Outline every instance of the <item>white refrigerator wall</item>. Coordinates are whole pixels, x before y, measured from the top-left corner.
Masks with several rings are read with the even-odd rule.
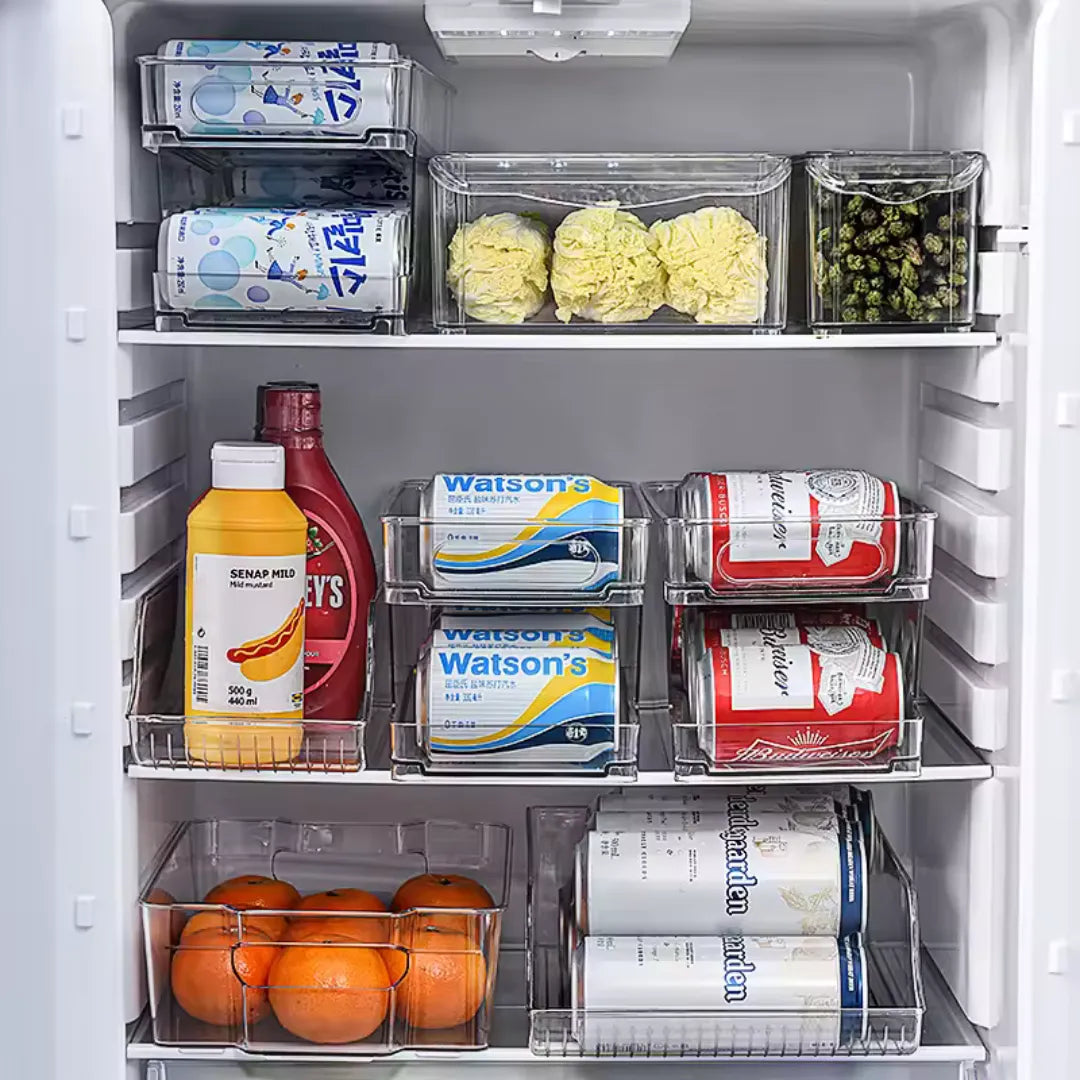
[[[33,822],[14,860],[50,925],[48,975],[32,941],[15,936],[15,971],[39,972],[40,991],[14,994],[14,1064],[23,1075],[111,1080],[123,1073],[122,1025],[139,999],[131,891],[170,819],[231,813],[374,818],[439,812],[518,815],[527,801],[565,801],[568,792],[430,790],[134,782],[121,777],[123,624],[121,599],[145,586],[137,553],[124,560],[125,535],[136,545],[140,495],[163,499],[181,475],[193,494],[205,487],[210,441],[247,435],[258,381],[294,376],[323,383],[330,454],[370,526],[391,483],[440,468],[577,469],[629,479],[680,475],[692,467],[833,463],[863,467],[930,490],[950,515],[948,601],[937,600],[938,702],[1003,768],[983,784],[919,784],[882,794],[892,832],[916,872],[930,943],[971,1019],[990,1026],[994,1077],[1012,1075],[1019,1031],[1021,1076],[1062,1062],[1077,1002],[1045,968],[1056,943],[1080,940],[1071,864],[1050,846],[1068,785],[1066,748],[1078,729],[1068,692],[1052,704],[1049,684],[1069,687],[1068,618],[1073,613],[1052,574],[1067,558],[1047,538],[1076,534],[1057,494],[1068,482],[1069,432],[1056,428],[1057,393],[1069,388],[1067,268],[1080,248],[1080,224],[1064,213],[1074,162],[1061,152],[1062,117],[1080,98],[1066,46],[1080,31],[1054,3],[1044,16],[1034,123],[1029,96],[1033,20],[1024,4],[917,3],[696,2],[694,25],[671,65],[655,68],[443,66],[423,28],[419,3],[112,3],[111,20],[97,0],[11,0],[0,10],[5,132],[36,171],[32,184],[8,155],[0,169],[0,206],[16,208],[1,260],[7,371],[28,405],[13,417],[19,447],[41,447],[32,464],[12,471],[9,502],[38,524],[57,569],[46,604],[11,557],[2,560],[5,606],[34,612],[27,623],[0,619],[0,662],[14,689],[15,740],[0,789],[19,806],[12,819]],[[992,156],[987,223],[1009,227],[1033,219],[1033,327],[1025,340],[1025,255],[1006,244],[1004,343],[998,350],[778,352],[534,349],[265,349],[114,345],[117,302],[145,295],[147,229],[120,228],[116,253],[113,228],[159,219],[153,158],[138,147],[135,57],[170,37],[251,34],[395,40],[456,85],[456,149],[798,150],[822,146],[983,148]],[[1035,886],[1035,860],[1059,887],[1052,904]],[[175,1074],[219,1080],[214,1066],[190,1065]],[[1033,132],[1036,190],[1028,193],[1028,129]],[[31,217],[22,208],[45,199],[55,212]],[[29,123],[21,105],[31,89],[39,122]],[[843,1076],[881,1075],[875,1065],[853,1066]],[[30,274],[43,286],[30,297],[18,285]],[[1029,926],[1017,963],[1018,925]],[[53,765],[31,776],[29,760]]]

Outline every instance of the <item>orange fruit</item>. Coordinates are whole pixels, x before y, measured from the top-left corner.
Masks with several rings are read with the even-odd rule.
[[[392,899],[391,906],[394,911],[403,911],[415,908],[468,908],[489,909],[495,906],[494,900],[484,887],[477,882],[462,875],[428,873],[411,878],[400,886]],[[429,916],[425,917],[427,925],[436,925],[474,935],[478,934],[479,918],[463,915]]]
[[[356,918],[327,916],[308,919],[293,919],[286,931],[283,940],[293,942],[308,942],[317,941],[328,936],[337,936],[358,943],[390,943],[396,941],[392,919]],[[405,972],[407,961],[403,949],[390,947],[379,951],[389,974],[388,986],[396,984]]]
[[[210,890],[203,899],[203,903],[224,905],[240,910],[263,909],[280,910],[293,908],[300,901],[300,894],[290,883],[270,877],[252,874],[234,877],[220,883]],[[245,917],[244,924],[264,931],[271,940],[278,941],[282,940],[286,924],[286,917],[281,915]]]
[[[290,1033],[308,1041],[325,1044],[351,1043],[366,1038],[380,1027],[388,1012],[390,984],[380,950],[360,947],[341,935],[328,934],[322,937],[283,947],[270,970],[269,1001],[278,1020]]]
[[[295,906],[296,911],[370,911],[383,912],[387,910],[386,905],[375,895],[365,890],[354,888],[341,888],[303,896]]]
[[[252,930],[244,944],[238,944],[238,935],[226,930],[208,928],[189,934],[174,952],[171,969],[171,985],[176,1002],[192,1017],[210,1024],[238,1026],[243,1021],[245,1008],[248,1022],[255,1024],[270,1012],[266,988],[269,974],[278,950],[269,944],[270,939],[257,930]]]
[[[401,911],[413,908],[444,907],[473,908],[493,908],[496,904],[486,889],[476,881],[462,875],[426,873],[409,879],[399,887],[391,902],[392,911]]]
[[[408,970],[397,989],[398,1009],[409,1024],[418,1029],[435,1029],[455,1027],[472,1019],[487,996],[487,966],[476,939],[458,930],[436,925],[421,925],[402,942],[408,946]]]

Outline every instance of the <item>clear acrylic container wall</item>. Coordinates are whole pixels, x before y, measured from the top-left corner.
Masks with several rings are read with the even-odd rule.
[[[450,95],[448,87],[415,61],[400,56],[395,45],[359,42],[256,42],[177,40],[163,44],[156,55],[139,57],[142,97],[142,131],[144,147],[230,145],[238,142],[304,145],[346,143],[358,149],[397,150],[425,156],[445,151],[450,130]]]
[[[809,320],[815,330],[840,330],[889,326],[971,328],[975,314],[979,180],[985,163],[981,153],[889,153],[833,152],[809,155],[806,160],[808,186]]]
[[[434,321],[439,330],[475,332],[495,328],[584,330],[625,326],[667,329],[781,331],[786,322],[790,159],[768,154],[722,155],[587,154],[549,155],[450,154],[432,159]]]
[[[179,828],[141,901],[153,1040],[165,1046],[233,1046],[250,1051],[372,1056],[412,1047],[461,1050],[485,1048],[490,1035],[502,913],[507,902],[512,837],[508,826],[431,821],[393,825],[210,820],[189,822]],[[400,911],[291,909],[241,910],[239,901],[203,902],[211,888],[242,875],[272,877],[307,895],[348,888],[367,890],[387,904],[404,881],[425,874],[463,874],[487,891],[485,900],[455,908],[409,907]],[[280,884],[284,899],[297,896]]]
[[[628,1056],[664,1058],[820,1057],[827,1056],[877,1057],[910,1054],[918,1047],[925,1010],[917,901],[913,883],[871,818],[865,931],[867,1002],[866,1010],[798,1007],[711,1007],[705,1000],[696,1011],[665,1009],[659,1000],[649,1010],[591,1008],[573,988],[579,964],[575,957],[581,938],[574,902],[578,846],[590,827],[590,807],[531,807],[529,813],[529,890],[527,920],[531,1048],[535,1054],[550,1057]]]

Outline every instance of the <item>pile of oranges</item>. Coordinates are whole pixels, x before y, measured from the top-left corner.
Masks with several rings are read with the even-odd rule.
[[[172,958],[170,979],[175,1000],[192,1018],[218,1026],[253,1025],[273,1013],[282,1027],[299,1038],[317,1043],[338,1044],[367,1039],[384,1024],[393,998],[396,1016],[416,1030],[453,1028],[471,1021],[490,993],[492,976],[485,959],[485,919],[467,910],[495,908],[494,900],[483,886],[465,876],[427,873],[410,879],[399,887],[388,908],[376,895],[359,888],[339,888],[303,897],[289,882],[259,875],[245,875],[222,882],[207,892],[202,903],[221,905],[227,910],[197,912],[183,926]],[[151,898],[160,904],[172,901],[166,894]],[[418,909],[467,909],[444,913]],[[366,917],[349,916],[349,912],[377,913]]]

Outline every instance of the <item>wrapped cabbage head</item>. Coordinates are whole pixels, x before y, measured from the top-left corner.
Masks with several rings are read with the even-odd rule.
[[[539,311],[545,302],[548,286],[548,266],[551,250],[548,229],[542,222],[512,213],[499,213],[480,217],[473,221],[459,226],[450,243],[447,283],[468,316],[487,323],[504,324],[519,324]]]
[[[690,315],[700,324],[751,324],[760,322],[764,315],[768,277],[766,258],[766,241],[743,215],[731,207],[713,206],[654,223],[650,231],[657,241],[657,253],[667,273],[666,303],[679,312]]]
[[[555,233],[551,280],[558,319],[568,323],[573,315],[603,323],[623,323],[648,319],[664,302],[665,273],[656,253],[658,241],[635,215],[618,209],[614,203],[574,210],[558,226]]]

